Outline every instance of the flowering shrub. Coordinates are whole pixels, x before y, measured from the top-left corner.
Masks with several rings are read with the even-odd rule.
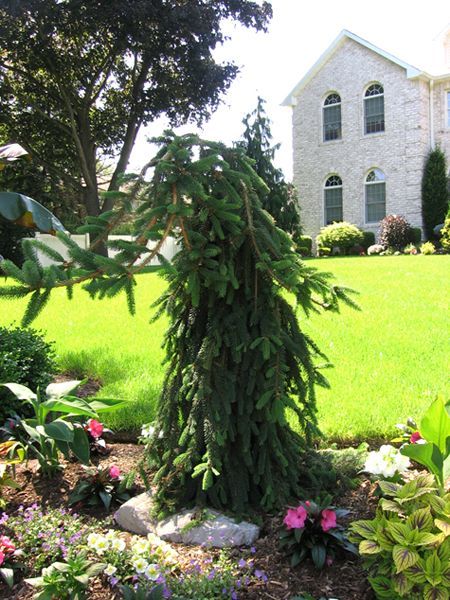
[[[450,494],[437,489],[434,478],[430,475],[420,475],[415,479],[402,486],[392,482],[379,482],[382,492],[387,498],[380,499],[375,519],[356,521],[350,525],[350,539],[359,545],[359,550],[365,567],[369,573],[369,581],[378,599],[397,600],[404,598],[411,600],[447,600],[450,583]]]
[[[95,467],[85,468],[85,474],[77,483],[74,489],[69,496],[69,506],[80,502],[89,506],[95,506],[103,503],[108,512],[112,501],[122,503],[128,500],[131,496],[128,490],[128,481],[122,477],[119,467],[113,465],[109,467]]]
[[[74,513],[63,508],[57,509],[48,509],[45,513],[36,503],[28,508],[20,507],[18,516],[10,517],[4,513],[0,522],[15,545],[23,551],[23,559],[29,568],[36,572],[40,572],[43,567],[49,566],[52,562],[70,557],[76,552],[76,548],[85,542],[87,531],[85,523]]]
[[[414,244],[410,243],[403,249],[403,253],[406,254],[413,255],[417,255],[419,252],[417,248]]]
[[[367,459],[363,468],[364,471],[373,475],[381,476],[384,478],[398,478],[407,471],[410,465],[409,459],[401,454],[401,451],[391,445],[382,445],[379,451],[375,451],[369,452]]]
[[[291,565],[296,566],[307,557],[311,557],[315,565],[319,570],[331,564],[339,551],[344,550],[356,554],[356,548],[346,538],[343,527],[338,523],[337,519],[348,514],[347,510],[333,508],[326,503],[321,505],[313,501],[306,501],[300,503],[297,507],[288,509],[283,521],[287,529],[281,533],[281,545],[287,547],[287,551],[291,556]]]
[[[428,241],[429,242],[425,242],[421,245],[420,250],[423,255],[430,255],[435,254],[436,250],[436,249],[433,243]]]
[[[406,246],[410,240],[410,232],[411,228],[409,223],[404,217],[397,215],[387,215],[380,223],[379,243],[384,249],[391,248],[396,250],[400,250]]]
[[[385,249],[379,244],[375,244],[370,246],[369,247],[367,250],[367,254],[370,255],[377,255],[384,251],[383,250]]]

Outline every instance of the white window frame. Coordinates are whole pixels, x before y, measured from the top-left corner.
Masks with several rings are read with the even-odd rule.
[[[384,214],[382,218],[386,217],[386,204],[387,204],[386,200],[387,196],[386,189],[386,176],[384,172],[379,167],[373,167],[368,170],[364,179],[364,218],[365,224],[369,225],[373,225],[378,223],[383,219],[379,219],[375,221],[369,221],[368,216],[368,203],[367,192],[368,186],[380,185],[384,185]],[[372,172],[380,178],[371,181],[367,181]]]
[[[328,222],[327,215],[326,195],[326,191],[332,189],[341,189],[341,203],[342,221],[344,217],[343,210],[343,185],[342,178],[336,173],[332,173],[327,175],[324,182],[323,187],[323,221],[325,226],[332,223],[337,221],[332,221]],[[334,178],[339,180],[341,184],[333,184],[327,186],[328,181]]]
[[[363,99],[363,134],[367,136],[385,133],[385,104],[384,100],[385,96],[384,85],[378,82],[372,82],[365,87]],[[380,98],[380,96],[383,100],[383,111],[382,120],[383,128],[377,131],[367,132],[367,120],[366,110],[367,102],[374,98]],[[377,86],[382,89],[382,92],[367,95],[370,89]]]
[[[327,93],[322,103],[322,142],[325,143],[342,140],[342,99],[340,94],[336,91],[332,91]],[[329,107],[336,107],[337,105],[340,109],[339,135],[340,136],[330,139],[326,139],[325,134],[325,110]],[[332,96],[336,96],[339,98],[339,102],[334,102],[326,105],[327,100]]]

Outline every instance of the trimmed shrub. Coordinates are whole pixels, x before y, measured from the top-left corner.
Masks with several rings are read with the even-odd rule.
[[[311,256],[312,252],[312,239],[311,236],[301,235],[295,238],[294,236],[294,241],[296,245],[296,249],[298,253],[302,256]]]
[[[316,238],[317,246],[331,249],[338,248],[345,251],[348,250],[352,247],[361,244],[364,238],[363,233],[359,228],[352,224],[347,222],[337,222],[326,226],[321,229],[319,234]]]
[[[422,254],[426,255],[430,255],[435,254],[436,250],[435,245],[431,242],[426,242],[421,245],[420,250]]]
[[[449,201],[449,194],[447,176],[446,158],[444,152],[438,147],[429,153],[424,169],[422,181],[422,215],[426,239],[434,239],[435,237],[433,230],[436,225],[442,224],[448,211]]]
[[[414,244],[420,244],[422,240],[422,229],[419,227],[410,227],[409,243]]]
[[[38,388],[45,388],[51,381],[56,368],[53,344],[46,341],[40,332],[30,329],[0,327],[0,383],[6,383],[11,382],[23,384],[34,391]],[[27,416],[26,411],[27,405],[20,401],[6,388],[0,388],[0,424],[7,417],[15,412],[22,416]]]
[[[375,234],[374,232],[370,231],[363,231],[363,239],[361,243],[361,246],[367,251],[370,246],[374,245],[376,241]]]
[[[387,215],[380,223],[380,227],[379,244],[383,246],[384,249],[393,248],[396,250],[400,250],[407,245],[410,239],[410,232],[411,228],[407,220],[403,217],[399,215]]]

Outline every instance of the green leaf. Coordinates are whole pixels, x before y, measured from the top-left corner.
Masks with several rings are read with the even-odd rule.
[[[99,414],[101,413],[114,411],[118,409],[122,408],[128,404],[126,400],[107,398],[96,398],[88,403],[92,410]]]
[[[416,462],[421,464],[431,471],[437,478],[441,485],[443,482],[443,457],[438,447],[432,443],[427,443],[425,444],[412,444],[405,446],[400,450],[402,454],[411,458]]]
[[[429,407],[421,421],[420,430],[422,437],[438,447],[442,455],[445,455],[447,448],[447,440],[450,436],[450,416],[447,412],[443,397],[438,397]]]
[[[73,441],[70,445],[71,450],[74,454],[83,464],[88,465],[90,458],[90,450],[89,441],[86,433],[81,427],[76,427],[74,430],[74,436]]]
[[[0,385],[6,387],[20,400],[36,400],[37,396],[34,392],[25,386],[20,384],[12,383],[5,383]]]
[[[65,397],[65,398],[48,400],[40,405],[44,407],[46,415],[49,411],[81,416],[87,416],[93,418],[99,417],[95,410],[93,410],[91,405],[84,400],[76,397],[69,397]]]
[[[48,437],[57,440],[70,443],[73,442],[74,434],[73,425],[57,418],[56,420],[50,423],[44,425],[43,428]]]
[[[112,498],[111,494],[107,493],[106,491],[100,490],[98,494],[105,507],[107,511],[109,511],[111,503]]]
[[[391,580],[386,577],[382,576],[378,576],[376,577],[369,577],[368,580],[372,588],[376,594],[377,598],[385,600],[392,600],[393,596],[393,593]]]
[[[359,550],[360,554],[370,554],[368,555],[380,553],[382,549],[381,548],[376,541],[372,540],[363,540],[359,545]]]
[[[12,568],[3,567],[1,568],[0,569],[0,575],[4,580],[8,586],[8,587],[12,588],[13,587],[14,579],[14,572]]]
[[[405,573],[401,573],[393,576],[393,582],[395,591],[401,596],[404,597],[412,588],[414,584],[412,581],[409,581]]]
[[[437,586],[441,583],[442,579],[442,572],[443,570],[441,561],[438,556],[436,550],[426,559],[425,566],[425,575],[427,579],[432,586]]]
[[[325,565],[326,559],[326,549],[324,545],[320,544],[315,544],[311,550],[311,557],[315,565],[318,569],[322,569]]]
[[[401,487],[400,485],[393,482],[383,481],[379,481],[378,484],[383,494],[387,496],[396,496],[398,492]]]
[[[415,511],[408,518],[406,522],[412,528],[416,528],[422,531],[430,531],[433,525],[433,520],[430,507],[427,507],[419,509]]]
[[[403,571],[416,564],[419,559],[419,556],[417,552],[406,547],[398,545],[393,547],[393,559],[398,573]]]
[[[434,523],[436,527],[442,531],[445,535],[446,537],[450,536],[450,522],[442,520],[443,519],[435,519]]]
[[[424,600],[449,600],[449,593],[447,589],[443,587],[434,587],[430,585],[426,585],[424,589],[424,597],[423,595]]]
[[[83,383],[87,380],[74,380],[70,381],[58,383],[52,383],[47,386],[46,391],[46,395],[49,400],[57,400],[65,396],[69,395]]]

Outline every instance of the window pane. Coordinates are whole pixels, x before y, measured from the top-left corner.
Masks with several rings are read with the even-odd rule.
[[[342,198],[342,188],[331,188],[329,189],[325,189],[325,223],[329,224],[335,221],[343,221]]]
[[[323,112],[324,141],[339,139],[341,138],[341,105],[332,105],[324,107]]]
[[[385,183],[366,184],[366,222],[375,222],[379,221],[385,217]]]
[[[384,131],[384,96],[375,96],[377,97],[366,98],[364,102],[365,108],[365,133],[372,133],[382,131]]]

